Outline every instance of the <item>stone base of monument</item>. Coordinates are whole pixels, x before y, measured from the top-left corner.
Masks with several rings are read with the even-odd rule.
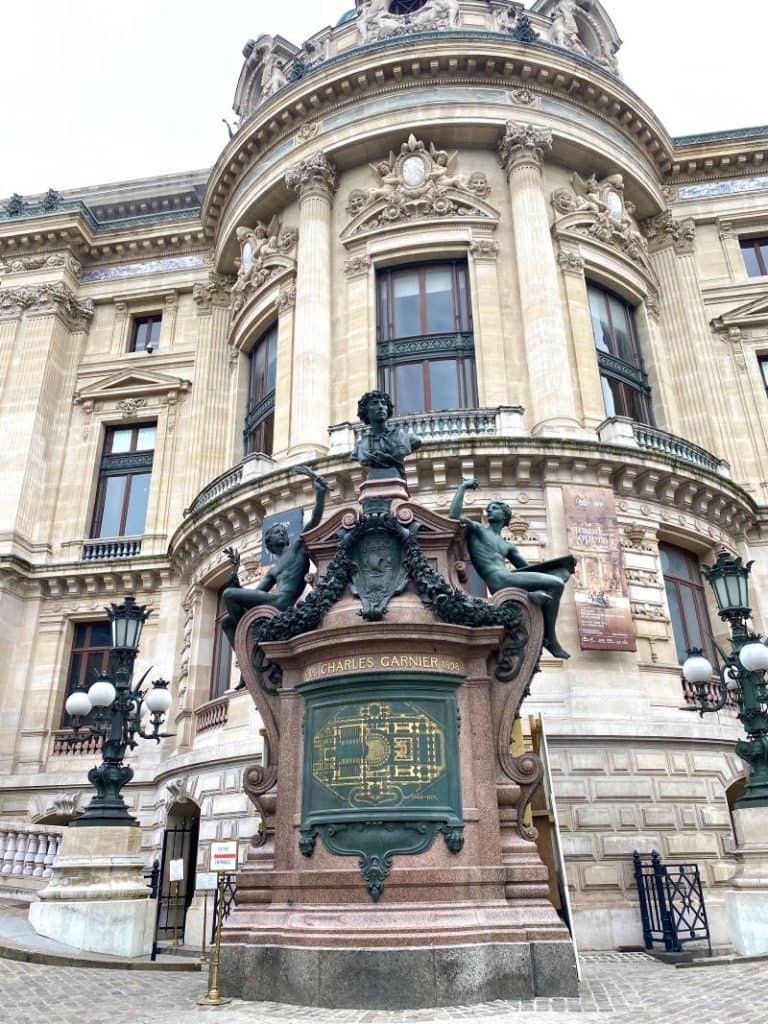
[[[726,893],[725,900],[731,937],[736,952],[743,956],[768,955],[768,807],[752,807],[734,810],[733,815],[737,844],[737,855],[741,863],[737,875],[733,881],[736,891]]]
[[[86,951],[132,958],[147,955],[151,952],[155,919],[155,902],[149,899],[149,891],[143,876],[143,864],[139,854],[142,832],[136,827],[79,827],[66,829],[48,886],[39,892],[39,901],[30,905],[29,921],[37,933],[69,946]]]

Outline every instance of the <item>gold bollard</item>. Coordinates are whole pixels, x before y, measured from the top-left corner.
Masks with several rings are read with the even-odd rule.
[[[207,944],[207,890],[204,893],[204,911],[203,916],[202,939],[200,959],[199,961],[202,965],[208,963]]]
[[[216,940],[214,946],[209,988],[206,995],[198,1000],[198,1005],[218,1006],[230,1003],[231,999],[221,997],[219,989],[219,971],[221,944],[221,937],[223,918],[224,890],[224,877],[223,873],[217,873],[218,884],[217,889],[218,902],[217,913]]]

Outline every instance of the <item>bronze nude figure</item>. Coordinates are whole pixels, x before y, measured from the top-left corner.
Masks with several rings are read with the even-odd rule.
[[[462,515],[463,502],[466,491],[478,489],[476,480],[465,480],[460,484],[449,510],[450,517],[459,521],[467,528],[467,544],[472,565],[493,594],[506,587],[515,587],[527,591],[531,601],[542,608],[545,628],[544,647],[555,657],[565,659],[570,657],[557,640],[556,621],[565,583],[573,573],[575,566],[573,557],[569,556],[536,566],[530,566],[515,546],[501,536],[502,529],[511,521],[512,511],[505,502],[494,500],[486,508],[487,527]],[[516,568],[511,571],[507,565],[507,559]]]

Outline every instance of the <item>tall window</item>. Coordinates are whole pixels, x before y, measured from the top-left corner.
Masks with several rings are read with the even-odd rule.
[[[740,239],[740,245],[748,277],[768,276],[768,237]]]
[[[140,536],[144,530],[156,435],[156,424],[144,424],[122,428],[109,428],[106,433],[104,448],[100,466],[99,481],[91,536],[95,538],[107,537]]]
[[[380,386],[392,396],[397,414],[447,409],[471,408],[477,405],[474,347],[466,263],[446,262],[383,271],[378,274],[378,358]]]
[[[689,650],[696,648],[703,650],[712,664],[716,663],[711,627],[705,601],[705,592],[698,560],[688,552],[667,544],[659,544],[662,570],[678,658],[681,664],[685,661]]]
[[[650,399],[650,392],[635,331],[633,308],[614,294],[592,283],[588,283],[588,294],[595,342],[597,350],[605,408],[607,417],[624,416],[646,424],[653,424]]]
[[[273,325],[258,340],[251,351],[249,358],[249,372],[248,403],[244,431],[245,453],[259,452],[269,455],[273,453],[274,413],[276,372],[277,338],[277,325]]]
[[[106,671],[109,665],[109,653],[112,641],[111,623],[107,621],[102,621],[76,624],[74,633],[67,684],[66,697],[77,688],[88,688],[99,673]],[[71,725],[70,717],[63,711],[62,727],[67,728]]]
[[[233,653],[231,645],[221,629],[221,621],[226,612],[222,589],[218,595],[214,634],[214,645],[210,693],[211,700],[221,696],[226,692],[237,685],[239,677],[233,678],[234,673],[233,664]]]
[[[142,351],[147,350],[152,351],[158,349],[162,317],[160,313],[155,313],[136,317],[132,320],[130,351]]]

